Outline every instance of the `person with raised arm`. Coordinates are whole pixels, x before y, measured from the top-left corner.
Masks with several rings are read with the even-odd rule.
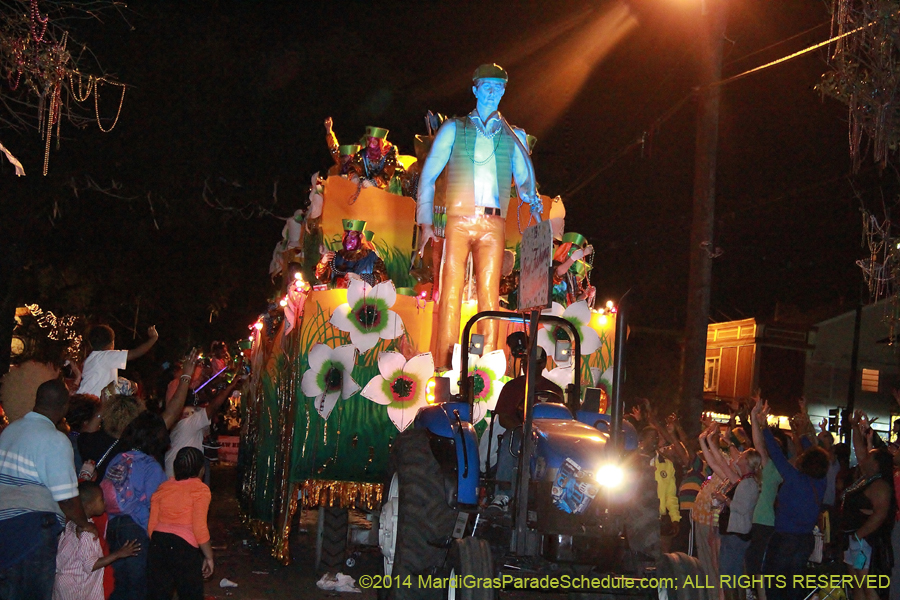
[[[159,337],[154,325],[147,329],[148,339],[143,343],[131,350],[115,350],[115,334],[111,327],[104,325],[95,325],[89,330],[87,335],[91,350],[86,359],[82,371],[82,379],[77,394],[91,394],[99,397],[103,401],[115,394],[114,385],[117,380],[119,370],[126,368],[127,363],[144,355],[155,345]]]
[[[763,568],[763,574],[786,577],[789,582],[790,577],[802,572],[814,548],[813,528],[816,526],[825,489],[828,464],[827,453],[817,446],[810,447],[796,458],[796,467],[788,460],[771,431],[763,426],[767,408],[760,397],[751,412],[751,421],[754,434],[761,437],[768,455],[783,479],[776,498],[774,531],[767,547]],[[769,600],[801,600],[805,594],[804,588],[790,586],[780,587],[776,585],[767,589],[766,594]]]
[[[851,420],[852,429],[851,436],[858,460],[858,479],[843,492],[840,503],[841,527],[845,540],[844,562],[848,565],[849,573],[856,578],[852,585],[853,600],[875,600],[879,597],[878,588],[868,586],[867,575],[889,575],[894,563],[891,539],[897,505],[893,485],[893,457],[884,446],[875,447],[874,440],[875,435],[864,412],[857,410]]]

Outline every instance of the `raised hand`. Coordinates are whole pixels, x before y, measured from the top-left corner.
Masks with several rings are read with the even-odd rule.
[[[193,348],[189,353],[182,361],[182,374],[193,376],[195,368],[200,359],[200,352],[199,348]]]
[[[859,411],[859,417],[858,421],[860,430],[864,432],[870,430],[870,424],[869,420],[867,416],[863,411]]]
[[[770,409],[769,405],[767,401],[764,401],[762,410],[760,414],[761,418],[762,418],[767,422],[768,422],[769,412],[770,414]]]
[[[634,419],[638,421],[642,421],[642,411],[640,405],[635,405],[632,409],[631,413]]]
[[[750,412],[752,418],[758,418],[763,409],[763,400],[757,395],[751,399],[755,400]]]

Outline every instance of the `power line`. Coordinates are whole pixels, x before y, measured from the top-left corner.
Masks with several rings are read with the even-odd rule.
[[[734,60],[728,62],[723,66],[729,66],[735,64],[753,56],[757,55],[788,42],[808,34],[831,23],[830,20],[819,24],[804,31],[769,45],[763,48],[754,51]]]
[[[620,159],[633,149],[644,146],[648,139],[691,98],[700,90],[695,89],[692,93],[686,96],[670,108],[642,133],[638,139],[628,144],[611,157],[607,162],[586,177],[563,195],[570,197],[580,191],[601,174],[610,168]],[[875,24],[875,20],[867,24],[786,56],[711,84],[711,86],[723,86],[753,74],[809,53],[843,38],[859,32]],[[730,63],[734,63],[804,35],[827,24],[826,22],[749,54]]]
[[[855,34],[876,24],[876,20],[854,29],[832,37],[824,41],[794,53],[727,78],[710,84],[710,87],[719,86],[723,86],[755,73],[794,59],[809,53],[843,38]]]

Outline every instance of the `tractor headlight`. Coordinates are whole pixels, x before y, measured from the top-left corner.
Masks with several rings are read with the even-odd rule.
[[[609,488],[615,488],[622,484],[624,477],[623,470],[618,465],[608,464],[599,468],[595,477],[596,480],[601,486]]]

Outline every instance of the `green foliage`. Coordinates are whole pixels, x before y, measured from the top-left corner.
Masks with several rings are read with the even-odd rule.
[[[390,445],[398,432],[388,417],[386,407],[370,401],[358,392],[349,398],[338,400],[328,419],[324,421],[314,407],[315,399],[303,395],[298,383],[295,390],[296,414],[294,434],[292,467],[290,477],[293,482],[311,479],[381,483],[387,467]],[[349,334],[340,331],[329,323],[331,315],[314,302],[307,305],[295,366],[298,382],[301,374],[309,368],[308,355],[314,344],[321,343],[334,347],[351,343]],[[371,379],[379,374],[377,361],[379,353],[387,351],[400,351],[401,347],[412,344],[409,332],[404,332],[403,336],[394,340],[382,340],[367,352],[358,355],[351,376],[363,389]]]
[[[411,259],[409,252],[405,252],[399,248],[380,243],[376,245],[376,251],[385,263],[386,269],[389,276],[397,288],[404,287],[414,287],[416,283],[415,279],[410,274],[410,265]]]

